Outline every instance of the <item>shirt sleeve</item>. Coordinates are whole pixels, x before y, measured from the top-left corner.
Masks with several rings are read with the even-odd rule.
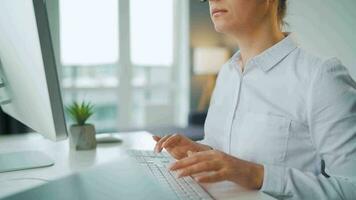
[[[356,84],[350,76],[346,68],[336,59],[330,59],[322,64],[315,74],[312,81],[308,92],[307,109],[308,115],[309,131],[316,150],[321,159],[320,168],[326,168],[319,174],[299,170],[297,169],[274,165],[264,165],[265,169],[264,182],[261,191],[280,199],[356,199]]]

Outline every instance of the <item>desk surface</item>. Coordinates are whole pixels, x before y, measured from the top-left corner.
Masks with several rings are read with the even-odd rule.
[[[28,189],[76,172],[106,163],[111,161],[120,159],[121,155],[126,154],[126,149],[131,149],[152,150],[155,143],[148,132],[143,132],[118,133],[114,134],[123,139],[122,144],[98,144],[97,149],[90,151],[78,151],[70,150],[68,140],[57,142],[53,142],[45,139],[39,134],[14,135],[8,136],[0,136],[0,153],[13,152],[18,151],[37,150],[46,153],[55,161],[55,165],[51,167],[19,171],[14,172],[0,173],[0,198],[23,190]],[[249,200],[272,199],[272,198],[260,192],[246,190],[239,187],[235,184],[227,182],[213,184],[204,184],[203,186],[217,199],[236,199],[236,198]]]

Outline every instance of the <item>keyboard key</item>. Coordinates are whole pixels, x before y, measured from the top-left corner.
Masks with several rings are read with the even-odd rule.
[[[156,153],[152,151],[130,150],[129,153],[130,156],[135,158],[137,162],[141,163],[142,166],[147,169],[147,172],[154,177],[162,184],[168,185],[175,193],[179,199],[204,200],[209,200],[213,199],[192,177],[176,178],[176,172],[172,172],[168,170],[168,165],[175,160],[166,152]]]

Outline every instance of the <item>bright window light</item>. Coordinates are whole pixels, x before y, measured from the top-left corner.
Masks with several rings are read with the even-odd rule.
[[[60,41],[61,61],[63,65],[86,65],[109,64],[117,62],[119,58],[118,21],[118,0],[59,0],[60,12]]]
[[[135,65],[154,66],[170,66],[173,61],[173,25],[174,21],[173,14],[173,0],[130,0],[130,7],[131,19],[130,17],[131,25],[131,60]]]

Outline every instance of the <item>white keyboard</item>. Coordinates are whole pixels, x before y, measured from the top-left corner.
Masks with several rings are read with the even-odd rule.
[[[149,174],[152,175],[162,184],[168,185],[175,193],[179,199],[190,200],[210,200],[214,199],[191,177],[177,178],[176,173],[169,170],[167,166],[175,160],[166,152],[156,153],[152,151],[130,150],[129,152],[130,156],[135,158],[143,167],[148,169]]]

